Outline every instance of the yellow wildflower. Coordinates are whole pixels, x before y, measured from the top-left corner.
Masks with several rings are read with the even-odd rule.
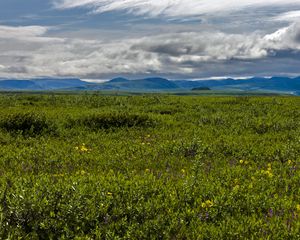
[[[207,207],[209,208],[213,206],[213,202],[210,200],[208,200],[205,202]]]
[[[296,207],[297,211],[300,211],[300,204],[297,204]]]
[[[84,142],[81,146],[76,146],[75,149],[82,152],[87,152],[91,150],[87,148]]]
[[[213,201],[209,200],[207,200],[201,204],[201,207],[204,208],[211,208],[213,205]]]
[[[239,161],[241,165],[242,164],[244,163],[244,160],[241,160]]]
[[[107,195],[112,196],[113,194],[111,192],[107,192]]]
[[[80,149],[81,152],[86,152],[90,150],[84,145],[82,145]]]

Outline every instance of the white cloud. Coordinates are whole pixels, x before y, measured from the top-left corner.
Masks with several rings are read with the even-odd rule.
[[[148,38],[144,37],[103,42],[104,41],[61,38],[52,38],[46,35],[47,28],[35,26],[31,27],[12,27],[0,26],[0,77],[11,77],[20,78],[44,76],[74,76],[88,79],[93,78],[104,78],[115,75],[162,74],[181,74],[192,75],[203,74],[210,69],[228,74],[239,74],[251,70],[252,66],[237,69],[238,62],[250,62],[254,60],[266,59],[280,51],[300,51],[300,24],[292,24],[288,27],[281,29],[271,34],[263,35],[257,33],[249,34],[230,34],[217,31],[213,32],[186,32],[174,34],[162,34]],[[217,64],[220,69],[215,69]],[[288,64],[292,65],[291,60]],[[9,35],[10,41],[7,41]]]
[[[0,26],[0,32],[1,38],[10,38],[23,37],[21,38],[28,37],[35,37],[43,35],[48,31],[48,28],[47,27],[39,26],[24,26],[16,27],[4,26]]]
[[[289,11],[287,12],[286,12],[277,16],[278,17],[273,18],[274,20],[279,21],[284,21],[291,22],[300,21],[300,11]]]
[[[291,6],[300,6],[300,0],[242,0],[238,1],[234,0],[222,0],[224,1],[216,0],[53,0],[55,7],[62,9],[81,7],[91,8],[96,13],[101,13],[109,11],[126,11],[135,15],[147,15],[152,17],[156,17],[161,15],[174,18],[175,17],[197,16],[205,14],[217,14],[223,12],[230,12],[239,11],[245,9],[261,7]]]
[[[266,42],[265,44],[267,48],[269,48],[275,50],[287,49],[294,50],[300,50],[300,23],[294,23],[287,27],[283,28],[271,34],[266,35],[263,40]]]
[[[23,42],[46,42],[51,41],[51,42],[56,41],[60,41],[63,39],[55,38],[49,38],[45,37],[45,35],[51,28],[52,27],[38,26],[20,26],[16,27],[6,26],[0,25],[0,39],[8,39],[13,41],[17,40]]]

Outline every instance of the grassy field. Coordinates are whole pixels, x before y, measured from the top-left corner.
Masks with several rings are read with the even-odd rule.
[[[300,97],[239,97],[231,96],[224,97],[148,95],[144,96],[120,96],[33,94],[1,94],[0,102],[0,239],[300,239]]]

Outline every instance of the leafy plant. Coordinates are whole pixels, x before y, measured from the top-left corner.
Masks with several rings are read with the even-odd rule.
[[[54,123],[47,119],[45,115],[41,113],[35,112],[20,112],[18,113],[10,114],[3,117],[0,122],[0,127],[4,129],[9,132],[16,133],[20,133],[23,135],[27,135],[31,136],[40,135],[43,133],[54,133],[56,129]]]

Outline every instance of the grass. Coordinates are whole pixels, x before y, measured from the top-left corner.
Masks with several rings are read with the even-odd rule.
[[[93,94],[74,95],[54,94],[3,94],[0,97],[0,239],[286,239],[300,239],[300,168],[300,98],[276,96],[263,97],[233,96],[172,96],[163,94],[134,96],[101,96]]]

